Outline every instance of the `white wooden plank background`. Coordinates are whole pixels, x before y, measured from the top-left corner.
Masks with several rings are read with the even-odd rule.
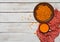
[[[32,3],[24,2],[21,3],[0,3],[0,13],[4,12],[2,13],[6,12],[4,13],[9,12],[15,13],[13,12],[18,13],[16,12],[20,13],[24,13],[22,12],[28,13],[32,13],[34,9],[34,7],[39,3],[35,3],[31,2]],[[60,3],[54,3],[50,2],[51,5],[55,8],[59,9],[60,11]]]
[[[0,33],[0,42],[39,42],[39,40],[37,36],[31,33],[32,34],[22,33]],[[60,34],[55,40],[55,42],[60,42]]]
[[[0,22],[36,22],[36,20],[34,18],[33,13],[0,13]]]
[[[0,2],[60,2],[60,0],[0,0]]]
[[[39,22],[38,24],[37,21],[34,19],[33,14],[34,7],[39,3],[42,2],[50,2],[50,5],[51,3],[53,7],[59,9],[60,11],[60,0],[0,0],[0,42],[39,42],[39,40],[35,34],[34,33],[38,27]],[[60,42],[60,34],[55,40],[55,42]]]
[[[33,33],[33,35],[36,30],[39,24],[40,23],[0,23],[0,32],[3,33]]]
[[[39,41],[36,35],[35,35],[31,33],[32,34],[22,33],[1,33],[0,36],[0,42],[28,42],[32,41],[33,42],[38,42],[36,41],[40,42]]]

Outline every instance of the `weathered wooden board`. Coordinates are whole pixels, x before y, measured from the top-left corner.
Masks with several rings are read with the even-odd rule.
[[[0,0],[0,2],[60,2],[60,0]]]
[[[39,23],[38,24],[34,18],[33,13],[34,8],[38,3],[43,2],[50,2],[50,5],[51,3],[53,7],[59,9],[60,11],[60,2],[59,4],[60,0],[0,0],[0,42],[39,42],[39,40],[35,34],[34,33],[38,27]],[[55,42],[60,42],[60,34],[55,40]],[[36,23],[35,24],[35,22],[36,22]]]
[[[5,13],[3,12],[7,13],[5,12],[10,13],[12,12],[13,14],[14,12],[16,13],[20,12],[18,13],[24,13],[22,12],[27,13],[32,13],[34,11],[34,7],[39,3],[32,3],[34,2],[30,3],[24,2],[26,3],[0,3],[0,13]],[[59,9],[60,11],[60,3],[50,3],[53,7]]]
[[[39,40],[36,35],[32,33],[31,34],[27,33],[29,34],[25,33],[0,33],[0,42],[39,42]]]
[[[36,22],[36,21],[34,17],[33,13],[0,13],[0,22]]]
[[[37,3],[0,3],[0,12],[32,12],[34,7],[36,4]]]
[[[39,41],[38,37],[34,34],[30,33],[32,34],[22,33],[0,33],[0,42],[39,42]],[[55,40],[55,42],[60,42],[60,34]]]
[[[0,23],[0,32],[3,33],[34,33],[38,27],[39,23]]]

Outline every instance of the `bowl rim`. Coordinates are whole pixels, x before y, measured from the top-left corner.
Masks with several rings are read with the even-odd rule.
[[[33,13],[35,20],[36,20],[40,23],[46,23],[44,22],[48,23],[51,19],[52,21],[52,19],[54,16],[54,9],[51,4],[50,4],[46,2],[42,2],[38,4],[37,4],[34,9],[34,13],[33,11],[34,15]],[[37,9],[39,5],[42,5],[40,4],[45,4],[49,7],[52,12],[50,19],[45,21],[38,20],[36,17],[36,12],[35,12]]]
[[[40,25],[39,23],[38,30],[39,32],[45,34],[51,31],[49,31],[50,29],[50,27],[48,23],[41,23]],[[47,32],[44,32],[40,31],[40,26],[43,24],[47,24],[49,28]]]

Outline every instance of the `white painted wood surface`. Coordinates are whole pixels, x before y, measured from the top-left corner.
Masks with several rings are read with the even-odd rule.
[[[39,23],[0,23],[0,32],[3,33],[29,33],[27,34],[32,33],[34,34],[34,33],[38,27]]]
[[[36,4],[37,3],[0,3],[0,12],[32,12],[34,7]]]
[[[31,33],[0,33],[0,42],[39,42],[39,40],[36,35],[35,35]]]
[[[43,2],[50,2],[51,5],[55,8],[56,8],[60,10],[60,0],[0,0],[0,42],[39,42],[39,40],[35,34],[34,33],[38,27],[39,23],[37,23],[37,22],[34,18],[33,13],[34,8],[38,3]],[[55,40],[55,42],[60,42],[60,34]],[[36,23],[35,23],[35,22],[36,22]]]
[[[36,22],[35,17],[34,19],[33,13],[0,13],[0,22]]]
[[[26,2],[23,2],[19,3],[0,3],[0,13],[5,13],[3,12],[7,13],[6,12],[12,13],[10,12],[15,13],[13,12],[18,13],[16,12],[21,13],[32,13],[34,9],[34,7],[39,3],[35,3],[31,2],[32,3]],[[55,8],[59,9],[60,11],[60,3],[52,3],[50,2],[51,5]]]
[[[60,2],[60,0],[0,0],[0,2]]]

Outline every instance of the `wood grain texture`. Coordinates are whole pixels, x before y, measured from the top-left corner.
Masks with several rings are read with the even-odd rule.
[[[13,14],[14,12],[17,13],[32,13],[33,12],[35,7],[38,3],[32,3],[34,2],[31,3],[24,2],[20,3],[0,3],[0,13],[7,13],[5,12],[10,13],[12,12]],[[50,3],[53,7],[59,9],[60,11],[60,3]]]
[[[0,23],[0,32],[3,33],[34,33],[38,27],[38,24],[40,23]]]
[[[0,13],[0,22],[36,22],[36,21],[34,17],[33,13]]]
[[[35,42],[39,42],[39,40],[36,35],[31,33],[32,34],[22,33],[0,33],[0,42],[32,42],[30,41]]]
[[[0,12],[32,12],[34,7],[36,4],[34,3],[0,3]]]
[[[0,0],[0,42],[39,42],[39,40],[35,34],[34,33],[38,27],[39,23],[37,23],[33,16],[33,12],[34,8],[38,3],[43,2],[50,2],[51,5],[55,8],[56,8],[60,10],[60,2],[59,4],[60,0]],[[55,42],[60,42],[60,34],[55,40]],[[35,24],[35,22],[36,22],[36,23]]]
[[[60,0],[0,0],[0,2],[60,2]]]
[[[0,42],[40,42],[36,35],[31,33],[32,34],[22,33],[0,33]],[[55,42],[60,42],[60,34],[55,40]]]

